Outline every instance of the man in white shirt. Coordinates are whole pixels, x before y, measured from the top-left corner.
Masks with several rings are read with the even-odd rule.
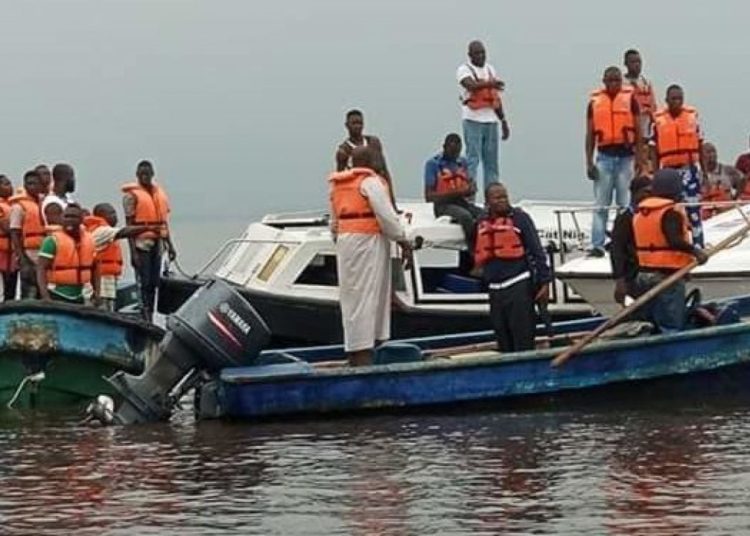
[[[72,166],[63,163],[59,163],[54,166],[52,173],[53,183],[51,192],[44,196],[41,207],[45,225],[61,225],[64,210],[69,203],[74,202],[72,194],[75,190],[75,174]]]
[[[470,178],[476,181],[480,159],[483,166],[483,179],[484,187],[499,180],[499,152],[498,123],[502,129],[502,140],[507,140],[511,133],[505,116],[500,96],[505,84],[497,76],[495,69],[486,62],[486,53],[484,45],[479,41],[472,41],[468,48],[469,62],[463,64],[458,67],[456,77],[462,91],[461,98],[464,140]]]

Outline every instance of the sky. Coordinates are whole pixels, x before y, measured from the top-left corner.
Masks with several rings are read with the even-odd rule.
[[[687,102],[699,108],[706,137],[718,145],[720,160],[731,162],[746,148],[750,124],[747,94],[750,83],[746,22],[750,14],[750,2],[725,0],[710,3],[634,0],[625,5],[592,1],[494,0],[380,0],[376,2],[329,0],[204,0],[87,0],[23,2],[0,0],[0,101],[2,124],[0,171],[19,181],[24,171],[39,162],[69,161],[77,171],[79,197],[86,205],[106,200],[119,202],[119,186],[132,177],[138,160],[150,158],[173,200],[175,223],[234,222],[241,226],[265,213],[325,207],[335,146],[344,138],[343,116],[350,107],[365,111],[366,131],[382,138],[399,198],[421,197],[423,162],[438,151],[446,133],[461,130],[455,70],[466,58],[466,44],[474,38],[485,41],[489,60],[507,84],[504,100],[512,132],[510,141],[502,145],[501,176],[515,198],[590,199],[591,185],[584,174],[584,111],[590,91],[596,88],[606,65],[620,65],[625,48],[641,49],[645,74],[654,81],[660,101],[667,84],[680,83],[685,89]],[[228,237],[212,237],[212,245]]]

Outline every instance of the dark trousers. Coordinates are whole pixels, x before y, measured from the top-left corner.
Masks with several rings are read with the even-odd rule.
[[[10,301],[15,300],[16,296],[17,287],[19,271],[12,271],[3,273],[4,285],[4,301]]]
[[[36,265],[31,265],[31,266],[23,268],[20,271],[21,299],[39,299],[40,295],[38,287],[38,283],[36,275]]]
[[[434,213],[436,217],[447,215],[462,227],[469,251],[473,253],[476,235],[476,224],[478,217],[482,214],[482,209],[464,199],[448,203],[434,203]]]
[[[685,304],[686,294],[685,280],[680,280],[656,296],[644,307],[643,312],[645,319],[650,321],[657,326],[660,332],[667,333],[683,330],[686,320],[686,308]],[[636,280],[640,290],[644,293],[659,284],[672,274],[666,273],[642,270],[638,275]]]
[[[535,329],[535,318],[533,294],[533,287],[530,278],[503,289],[489,289],[490,319],[498,341],[498,347],[501,352],[511,352],[529,350],[534,348]]]
[[[139,265],[136,275],[141,297],[143,309],[143,315],[147,320],[151,320],[154,310],[156,291],[159,285],[160,280],[161,260],[161,249],[160,244],[157,244],[149,250],[134,249],[139,258]]]

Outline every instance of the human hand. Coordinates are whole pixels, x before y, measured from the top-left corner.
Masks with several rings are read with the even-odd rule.
[[[619,278],[615,281],[614,298],[615,302],[619,304],[624,305],[625,299],[627,292],[625,282],[623,279]]]
[[[597,167],[594,163],[589,163],[587,166],[587,176],[589,179],[594,181],[599,179],[599,171]]]
[[[174,262],[175,261],[177,257],[177,253],[174,247],[169,247],[168,250],[168,258],[170,262]]]
[[[497,79],[495,80],[494,81],[494,88],[500,91],[503,91],[505,88],[505,82],[501,80]]]
[[[502,133],[501,137],[502,141],[505,141],[509,139],[510,135],[510,131],[509,126],[507,120],[503,119],[502,121],[501,119],[501,127]]]
[[[709,257],[708,256],[704,250],[696,248],[694,251],[694,255],[699,265],[703,265],[707,262]]]
[[[540,303],[547,303],[549,300],[549,283],[545,283],[538,289],[534,297],[534,301]]]
[[[404,270],[411,270],[413,266],[413,248],[411,244],[408,240],[404,239],[399,241],[398,243],[401,249],[402,261]]]

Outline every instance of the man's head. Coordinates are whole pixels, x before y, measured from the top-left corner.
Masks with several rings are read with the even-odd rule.
[[[636,206],[644,199],[650,196],[652,192],[652,178],[645,176],[640,176],[634,178],[631,182],[629,187],[632,205]]]
[[[372,152],[369,147],[363,146],[359,146],[354,148],[351,155],[352,163],[352,167],[362,167],[372,169],[374,169],[373,164],[373,156]]]
[[[360,110],[354,109],[347,112],[346,116],[345,125],[350,137],[356,139],[362,136],[364,125],[363,113]]]
[[[113,227],[117,225],[118,221],[117,213],[115,209],[111,204],[107,203],[100,203],[95,205],[93,209],[93,215],[101,218],[105,220],[109,225]]]
[[[486,59],[486,51],[484,46],[482,42],[478,40],[474,40],[469,43],[468,48],[468,56],[472,65],[480,68],[484,66]]]
[[[80,233],[80,228],[83,217],[83,212],[81,207],[75,203],[69,203],[63,211],[62,226],[64,231],[72,236],[77,237]]]
[[[640,76],[642,69],[642,61],[640,53],[635,49],[630,49],[625,52],[624,57],[624,65],[627,69],[627,73],[629,76],[634,78]]]
[[[146,160],[144,160],[138,163],[136,171],[136,176],[139,183],[143,186],[147,187],[151,186],[153,180],[154,172],[153,166],[151,162]]]
[[[497,182],[492,182],[485,188],[485,196],[487,208],[492,215],[500,215],[507,214],[511,207],[510,202],[509,194],[504,184]]]
[[[23,181],[25,190],[28,195],[34,198],[38,198],[42,193],[47,193],[48,190],[43,190],[42,185],[40,178],[38,174],[35,170],[28,170],[24,175]]]
[[[0,198],[7,199],[13,195],[13,187],[11,182],[9,178],[5,175],[0,175]]]
[[[666,93],[666,102],[669,112],[677,116],[682,110],[684,102],[684,94],[683,90],[679,85],[673,84],[668,87]]]
[[[462,148],[462,144],[461,139],[459,135],[455,133],[449,133],[446,137],[444,141],[443,148],[443,156],[448,159],[452,160],[456,160],[460,156]]]
[[[615,66],[610,66],[605,69],[602,81],[608,94],[615,95],[621,91],[622,87],[622,74],[620,69]]]
[[[49,167],[45,164],[38,164],[34,169],[38,175],[40,181],[45,192],[50,191],[50,187],[52,180],[52,176]]]
[[[53,185],[53,190],[57,195],[61,196],[75,191],[75,176],[73,168],[69,164],[59,163],[54,166],[52,171]]]
[[[713,170],[716,166],[718,162],[718,153],[716,148],[714,144],[709,142],[704,142],[702,146],[702,150],[704,161],[709,170]]]
[[[659,197],[680,201],[683,196],[683,188],[682,177],[679,171],[672,169],[661,169],[656,172],[652,181],[652,195]]]

